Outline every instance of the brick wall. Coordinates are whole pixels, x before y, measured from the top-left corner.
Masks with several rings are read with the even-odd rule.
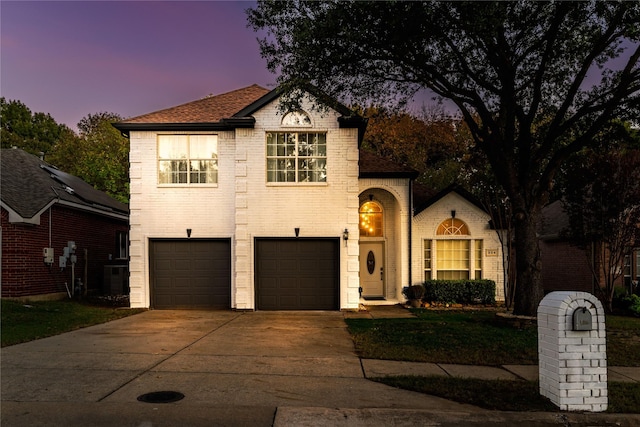
[[[8,222],[8,212],[2,209],[2,297],[20,297],[58,293],[66,293],[65,282],[71,287],[71,268],[70,263],[62,272],[58,265],[58,257],[62,255],[68,241],[75,241],[77,248],[76,254],[78,259],[75,270],[75,276],[85,281],[85,260],[87,267],[86,282],[90,291],[98,291],[102,290],[103,270],[104,264],[117,264],[115,260],[109,262],[109,254],[115,257],[116,243],[116,231],[128,231],[127,222],[55,205],[41,215],[40,225],[12,224]],[[43,251],[45,247],[54,247],[54,263],[50,266],[43,263]],[[51,228],[51,245],[48,237]],[[85,259],[84,249],[89,250]]]
[[[540,244],[542,263],[542,267],[543,287],[545,291],[575,290],[593,293],[593,280],[591,271],[584,251],[572,245],[565,241],[557,240],[542,240]]]

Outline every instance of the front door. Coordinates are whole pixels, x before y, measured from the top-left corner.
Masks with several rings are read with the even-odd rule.
[[[384,242],[366,242],[360,241],[360,286],[362,289],[362,297],[366,299],[369,298],[384,298],[384,279],[385,275],[384,266]]]

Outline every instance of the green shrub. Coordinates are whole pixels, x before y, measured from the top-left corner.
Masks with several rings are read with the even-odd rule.
[[[419,300],[423,298],[425,291],[425,290],[424,286],[417,284],[419,285],[413,285],[406,287],[403,288],[402,292],[406,299],[409,300],[414,300],[418,299]]]
[[[640,296],[633,294],[622,298],[621,304],[623,308],[628,311],[635,316],[640,317]]]
[[[458,303],[461,304],[494,304],[496,287],[495,282],[491,280],[484,279],[480,280],[431,280],[424,282],[425,294],[423,300],[429,302]]]

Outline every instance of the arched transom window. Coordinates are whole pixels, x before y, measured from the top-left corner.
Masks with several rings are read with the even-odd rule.
[[[369,201],[362,205],[359,212],[360,214],[360,223],[359,228],[360,232],[360,236],[367,237],[383,237],[383,212],[381,207],[377,202]]]
[[[282,126],[303,127],[308,127],[312,125],[311,119],[309,115],[305,112],[301,110],[293,111],[286,114],[283,118],[281,122]]]
[[[469,231],[467,225],[462,221],[458,219],[454,218],[450,218],[443,221],[438,227],[436,234],[439,235],[449,235],[454,236],[465,235],[469,235]]]

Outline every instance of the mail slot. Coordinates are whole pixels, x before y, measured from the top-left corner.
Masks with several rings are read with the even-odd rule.
[[[578,307],[573,314],[573,331],[588,331],[592,330],[592,317],[590,311],[585,307]]]

